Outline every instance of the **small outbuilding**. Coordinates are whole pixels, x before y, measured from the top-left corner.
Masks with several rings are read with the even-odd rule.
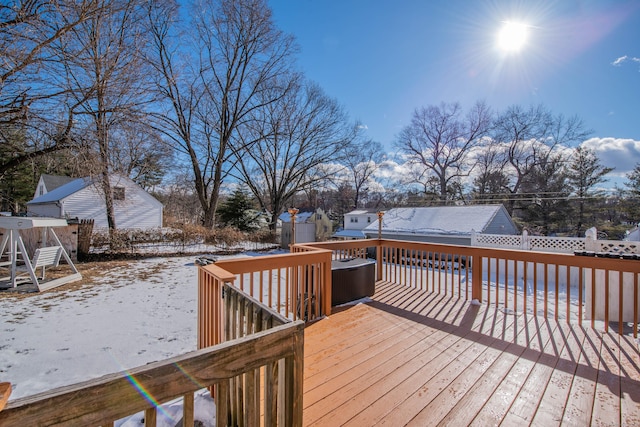
[[[27,205],[27,215],[34,217],[44,217],[86,220],[94,219],[94,228],[107,228],[106,204],[99,177],[86,177],[75,179],[31,200]],[[161,227],[163,218],[163,204],[129,178],[114,173],[110,177],[113,195],[116,226],[121,229],[147,229]]]
[[[517,235],[519,230],[502,204],[488,205],[428,207],[394,208],[384,213],[382,224],[382,238],[435,243],[463,245],[470,245],[472,232],[511,235]],[[367,238],[376,238],[378,234],[378,223],[375,221],[362,230]]]
[[[314,211],[304,211],[296,213],[295,236],[295,243],[305,243],[328,240],[331,236],[333,225],[332,221],[322,209],[319,208]],[[292,241],[292,231],[291,216],[288,212],[284,212],[278,217],[282,225],[281,230],[281,248],[288,248]]]

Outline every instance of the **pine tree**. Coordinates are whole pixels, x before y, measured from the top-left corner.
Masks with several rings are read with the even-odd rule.
[[[243,188],[238,188],[218,209],[217,214],[219,219],[224,225],[234,227],[241,231],[251,231],[259,228],[259,212],[255,209],[256,205],[255,201],[251,198],[247,190]]]
[[[603,196],[602,192],[597,190],[596,186],[606,180],[606,175],[614,169],[603,166],[593,150],[581,146],[576,148],[573,160],[568,166],[567,177],[568,182],[572,189],[577,200],[577,210],[575,232],[577,236],[581,236],[586,227],[584,223],[588,216],[592,223],[595,222],[595,204],[590,201],[595,198]]]

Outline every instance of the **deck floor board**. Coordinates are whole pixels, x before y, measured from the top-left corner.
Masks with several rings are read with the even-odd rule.
[[[589,425],[640,425],[640,356],[637,343],[632,336],[619,336],[613,331],[605,332],[517,313],[484,304],[479,306],[413,288],[404,288],[386,283],[378,283],[374,297],[363,304],[338,308],[331,316],[307,326],[305,333],[304,425],[395,425]]]

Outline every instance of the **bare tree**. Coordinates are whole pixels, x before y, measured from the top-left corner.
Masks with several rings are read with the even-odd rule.
[[[96,172],[100,177],[101,187],[105,200],[108,226],[111,231],[116,228],[113,197],[109,175],[113,170],[111,154],[118,139],[113,137],[116,131],[132,121],[142,121],[143,108],[148,101],[143,60],[146,30],[142,6],[142,1],[118,0],[100,0],[100,11],[73,28],[68,43],[63,46],[63,53],[66,67],[68,87],[71,95],[70,104],[79,106],[76,116],[83,121],[84,127],[94,139],[99,161],[99,168]]]
[[[155,39],[156,55],[152,62],[159,75],[158,86],[159,92],[167,107],[156,118],[159,127],[169,138],[176,149],[186,155],[193,171],[194,186],[204,214],[203,222],[206,227],[215,226],[215,213],[223,180],[230,168],[231,144],[243,139],[237,135],[240,128],[251,118],[254,111],[261,109],[278,100],[289,90],[288,81],[279,77],[288,73],[295,50],[292,37],[286,36],[275,27],[270,10],[264,0],[223,0],[218,2],[195,1],[190,10],[192,19],[189,24],[193,39],[182,33],[182,52],[192,52],[193,56],[179,57],[180,47],[176,25],[178,16],[174,5],[160,3],[164,9],[149,9],[153,24],[152,32]],[[162,20],[162,16],[171,16],[173,20]],[[284,86],[278,86],[280,81],[286,82]],[[187,64],[196,64],[190,70]]]
[[[472,149],[481,143],[489,128],[491,121],[491,115],[488,107],[483,102],[479,102],[464,116],[461,108],[458,103],[447,104],[443,103],[438,106],[429,106],[415,110],[410,124],[403,129],[399,135],[397,143],[399,149],[408,156],[410,161],[423,167],[427,173],[423,175],[427,180],[434,175],[437,180],[438,186],[438,196],[442,202],[452,198],[449,190],[455,182],[461,178],[469,175],[473,167],[467,160]]]
[[[68,88],[58,85],[58,78],[60,74],[59,49],[73,29],[100,12],[101,4],[93,0],[10,0],[0,3],[0,99],[0,143],[7,144],[11,134],[18,130],[26,136],[22,144],[10,147],[14,155],[0,161],[0,176],[16,166],[52,152],[72,147],[75,139],[73,132],[73,110],[64,108],[63,104]]]
[[[342,157],[348,177],[348,182],[352,185],[354,190],[353,199],[353,208],[358,208],[361,201],[362,196],[368,192],[368,185],[372,179],[376,171],[381,167],[381,163],[384,159],[384,152],[380,143],[372,140],[363,138],[362,131],[359,127],[359,130],[356,138],[344,146]]]
[[[289,91],[286,97],[261,109],[254,110],[254,119],[243,128],[241,144],[235,146],[237,178],[246,184],[257,198],[262,208],[272,213],[271,227],[275,228],[277,217],[295,194],[327,178],[332,171],[326,163],[337,160],[342,146],[352,139],[353,126],[348,125],[348,118],[336,101],[327,97],[316,84],[308,83],[294,91]]]
[[[590,131],[584,129],[583,122],[576,117],[565,119],[563,115],[554,116],[545,108],[540,105],[526,109],[519,106],[513,106],[509,108],[497,118],[494,124],[492,138],[497,150],[502,152],[500,170],[511,178],[507,190],[510,196],[507,208],[510,214],[513,214],[519,192],[525,178],[534,171],[535,166],[549,162],[550,156],[554,154],[557,148],[566,147],[582,142],[587,136]]]

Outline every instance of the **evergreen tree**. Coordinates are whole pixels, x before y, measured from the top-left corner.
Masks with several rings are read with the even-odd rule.
[[[231,226],[236,228],[241,231],[251,231],[260,228],[260,223],[261,213],[256,209],[256,204],[247,191],[243,188],[239,188],[223,203],[219,207],[217,213],[220,222],[227,226]]]
[[[597,185],[603,183],[606,175],[614,169],[602,165],[593,150],[581,146],[576,148],[573,160],[569,165],[567,175],[567,180],[573,191],[576,198],[577,210],[575,232],[576,236],[582,236],[585,228],[590,228],[584,224],[587,219],[591,225],[595,223],[596,217],[595,203],[592,203],[593,199],[599,198],[603,196],[603,192],[596,189]]]
[[[567,228],[567,222],[570,217],[570,205],[568,199],[570,190],[567,181],[567,174],[563,167],[564,161],[560,155],[553,155],[536,165],[523,181],[520,195],[524,197],[520,201],[522,209],[522,217],[525,222],[537,229],[544,235],[548,235],[563,231]]]
[[[628,219],[634,222],[640,222],[640,163],[638,163],[631,172],[626,175],[627,179],[625,183],[626,190],[624,192],[626,201],[625,205],[627,213]]]

